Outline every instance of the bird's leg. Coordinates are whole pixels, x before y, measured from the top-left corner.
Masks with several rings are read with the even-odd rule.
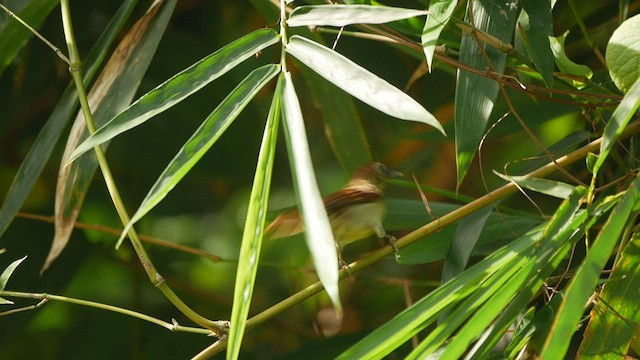
[[[345,270],[347,273],[349,277],[353,277],[353,276],[349,269],[348,263],[343,259],[340,245],[337,240],[336,242],[335,240],[335,246],[336,246],[339,263],[340,268]]]
[[[399,250],[396,244],[396,239],[397,238],[392,235],[387,234],[381,224],[378,224],[375,229],[375,231],[378,237],[382,239],[386,239],[392,247],[393,248],[397,258],[398,252]]]

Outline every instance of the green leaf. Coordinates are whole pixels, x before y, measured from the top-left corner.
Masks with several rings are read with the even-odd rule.
[[[594,292],[602,271],[620,238],[629,220],[637,215],[637,208],[640,195],[640,178],[636,178],[634,182],[628,189],[620,202],[612,212],[592,245],[588,250],[585,258],[575,273],[564,292],[560,307],[540,353],[540,357],[546,359],[563,359],[570,344],[566,338],[575,332],[582,316],[588,299]]]
[[[549,38],[553,33],[552,9],[550,0],[523,0],[524,14],[524,21],[519,22],[523,42],[528,54],[542,76],[546,85],[552,87],[553,83],[554,58],[550,46]]]
[[[513,241],[504,247],[496,251],[461,274],[442,285],[380,327],[340,355],[337,359],[361,359],[382,358],[403,344],[412,337],[435,320],[437,316],[465,298],[476,290],[492,274],[502,269],[521,253],[530,247],[535,246],[541,235],[539,228]]]
[[[614,32],[611,37],[607,46],[605,58],[610,75],[616,85],[622,92],[627,93],[640,75],[640,63],[638,60],[638,53],[640,53],[640,15],[636,15],[623,22]]]
[[[78,105],[78,99],[74,84],[72,82],[66,89],[46,123],[42,128],[29,152],[19,168],[17,173],[0,209],[0,237],[4,233],[29,194],[51,154],[62,132],[73,115]],[[113,42],[128,18],[137,0],[128,0],[123,3],[89,53],[83,65],[83,84],[88,86],[101,66]]]
[[[421,41],[427,64],[429,70],[431,72],[433,55],[436,47],[438,38],[450,19],[457,4],[457,0],[434,0],[429,2],[429,13],[421,35]]]
[[[323,80],[321,76],[304,66],[301,70],[321,113],[326,127],[325,132],[335,155],[342,165],[351,174],[364,164],[369,164],[372,160],[369,143],[367,139],[358,113],[355,108],[353,98],[345,96],[339,89],[332,84]]]
[[[444,264],[442,272],[442,281],[445,282],[463,272],[474,248],[485,226],[487,220],[493,209],[493,203],[462,219],[456,228],[455,234],[451,242],[451,246]]]
[[[592,170],[594,178],[608,156],[612,148],[632,117],[640,106],[640,80],[635,83],[619,104],[607,124],[604,131],[603,140],[601,144],[599,155],[594,165]]]
[[[7,21],[0,23],[0,75],[2,75],[8,66],[13,60],[22,46],[26,43],[27,40],[33,36],[33,33],[13,18],[7,18]],[[25,1],[23,7],[19,10],[15,9],[8,9],[14,12],[21,19],[35,29],[39,28],[49,14],[58,4],[59,0],[32,0],[30,1]]]
[[[88,94],[88,100],[92,110],[95,124],[99,126],[128,106],[132,100],[158,46],[173,12],[176,0],[157,2],[140,18],[121,41]],[[87,156],[72,164],[67,165],[67,159],[75,148],[88,134],[84,114],[80,111],[70,131],[58,174],[55,204],[55,235],[48,255],[40,272],[46,270],[65,248],[73,230],[87,191],[98,165],[95,156]]]
[[[554,37],[550,36],[549,38],[551,49],[555,59],[555,62],[561,72],[567,74],[577,76],[583,76],[587,78],[592,78],[593,73],[589,67],[585,65],[579,65],[570,60],[565,53],[564,44],[568,31],[566,33],[558,37]]]
[[[163,199],[180,181],[202,157],[227,129],[258,91],[262,89],[280,70],[280,66],[273,64],[268,64],[253,71],[234,88],[230,93],[203,122],[170,162],[156,181],[123,231],[115,247],[118,247],[133,225],[145,215]]]
[[[269,195],[280,115],[281,103],[280,97],[283,78],[282,73],[275,90],[267,120],[258,159],[247,213],[238,263],[230,325],[227,359],[234,359],[238,358],[246,322],[250,307],[261,249],[265,221],[268,205]]]
[[[454,338],[447,344],[444,352],[440,354],[441,359],[459,359],[466,352],[473,341],[481,336],[486,329],[491,330],[491,325],[494,320],[507,306],[516,295],[523,294],[522,289],[532,282],[538,285],[524,292],[530,299],[535,293],[546,278],[558,265],[574,244],[568,241],[572,238],[577,242],[577,237],[573,237],[576,230],[587,220],[587,212],[579,212],[580,206],[586,193],[586,189],[582,187],[576,189],[568,199],[563,202],[547,225],[543,236],[535,246],[519,254],[516,261],[509,265],[521,268],[502,288],[495,292],[458,332]],[[464,305],[460,311],[465,312]]]
[[[584,333],[582,342],[577,356],[582,359],[614,358],[619,354],[626,354],[640,319],[640,304],[637,300],[637,291],[640,287],[640,243],[640,233],[636,232],[629,243],[625,247],[620,258],[603,287],[603,291],[598,298],[591,312],[589,323]]]
[[[499,86],[493,79],[470,73],[459,69],[456,86],[455,103],[455,130],[457,169],[457,180],[458,186],[462,183],[482,138],[498,94]],[[518,11],[509,7],[509,2],[497,2],[486,0],[473,1],[474,23],[478,30],[488,33],[505,43],[510,43],[513,34]],[[473,35],[462,37],[460,52],[460,61],[470,66],[484,71],[489,67],[483,53]],[[507,54],[496,48],[481,44],[491,62],[493,71],[504,73]]]
[[[177,74],[140,98],[124,111],[116,116],[80,145],[74,152],[69,161],[73,161],[85,152],[142,123],[180,102],[206,85],[224,74],[245,60],[253,56],[261,50],[277,42],[279,36],[271,29],[262,29],[250,33],[197,62],[188,68]]]
[[[292,36],[286,47],[286,51],[323,77],[350,94],[371,106],[391,116],[401,119],[421,122],[434,127],[444,134],[444,130],[436,118],[417,102],[408,95],[374,74],[356,64],[342,55],[328,48],[310,40],[299,36]]]
[[[300,211],[305,228],[305,239],[313,260],[319,278],[338,313],[343,313],[339,295],[338,259],[335,240],[333,236],[329,221],[318,187],[312,163],[303,119],[297,95],[294,88],[290,73],[286,73],[283,91],[283,112],[288,153]]]
[[[0,276],[0,294],[4,290],[9,279],[17,267],[23,261],[28,257],[26,256],[13,262],[4,270]],[[13,302],[0,297],[0,305],[7,304],[13,304]]]
[[[286,22],[288,26],[292,27],[305,26],[330,26],[341,27],[353,24],[379,24],[425,15],[429,13],[428,11],[393,7],[362,5],[353,5],[331,4],[332,5],[300,6],[294,9]]]
[[[569,184],[552,180],[540,178],[532,178],[524,176],[512,176],[501,174],[494,170],[494,174],[505,180],[516,183],[518,186],[561,199],[565,199],[574,191],[575,187]]]

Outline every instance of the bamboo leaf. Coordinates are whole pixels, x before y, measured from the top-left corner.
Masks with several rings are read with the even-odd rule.
[[[421,41],[429,71],[431,72],[433,55],[436,47],[438,38],[450,19],[457,4],[457,0],[434,0],[429,2],[429,14],[425,23],[421,37]]]
[[[541,235],[541,229],[536,229],[517,239],[500,249],[496,251],[461,274],[442,285],[380,327],[340,355],[337,359],[376,359],[384,357],[434,321],[436,317],[471,294],[492,274],[503,268],[515,258],[531,246],[535,246]]]
[[[9,279],[17,267],[23,261],[28,257],[24,256],[23,258],[16,260],[9,265],[0,275],[0,294],[4,290]],[[8,305],[13,304],[13,302],[0,297],[0,305]]]
[[[137,100],[124,111],[113,118],[79,146],[71,156],[69,161],[73,161],[81,155],[95,146],[101,144],[126,131],[143,123],[154,116],[168,109],[235,67],[240,63],[253,56],[261,50],[277,42],[279,37],[272,29],[262,29],[250,33],[197,62],[188,68],[177,74]]]
[[[575,187],[569,184],[553,180],[538,178],[532,178],[524,176],[510,176],[498,173],[497,171],[494,171],[495,174],[505,180],[514,182],[520,186],[534,191],[561,199],[565,199],[574,191]]]
[[[260,150],[244,229],[237,270],[232,311],[231,315],[227,359],[234,359],[238,358],[247,318],[250,308],[262,242],[265,220],[267,212],[272,171],[280,116],[281,102],[280,98],[283,76],[281,75],[278,82],[270,108]]]
[[[165,2],[155,2],[143,16],[135,24],[121,41],[102,71],[88,95],[88,100],[93,113],[94,121],[98,126],[129,105],[155,52],[175,5],[175,0]],[[42,273],[48,268],[64,249],[71,235],[88,188],[97,168],[97,162],[94,156],[88,156],[77,162],[66,166],[68,157],[75,148],[87,135],[86,124],[83,113],[79,112],[69,134],[58,175],[55,204],[55,233],[51,248],[41,270]]]
[[[551,87],[553,83],[554,58],[550,47],[549,38],[553,33],[553,24],[551,11],[552,9],[550,0],[523,0],[524,14],[525,21],[518,22],[522,33],[522,39],[528,54],[540,73],[546,85]]]
[[[286,47],[286,51],[323,77],[350,94],[371,106],[391,116],[401,119],[421,122],[437,128],[444,136],[444,130],[436,118],[417,102],[408,95],[374,74],[356,64],[342,55],[328,48],[310,40],[299,36],[292,36]]]
[[[299,6],[292,11],[286,24],[291,27],[308,26],[332,26],[341,27],[353,24],[379,24],[425,15],[429,13],[428,11],[385,6],[355,5],[331,4],[333,5],[321,5]]]
[[[599,155],[594,165],[592,171],[595,177],[612,149],[621,133],[622,133],[630,120],[640,106],[640,81],[636,81],[634,85],[630,89],[623,99],[619,104],[607,124],[604,131],[603,140],[601,144]]]
[[[327,214],[318,187],[311,159],[307,137],[298,98],[290,74],[286,72],[283,90],[283,112],[288,152],[298,200],[299,208],[305,228],[305,239],[313,260],[319,278],[338,313],[343,313],[339,295],[338,279],[338,259],[335,242]]]
[[[457,178],[458,186],[462,183],[485,131],[499,91],[499,86],[493,79],[470,73],[459,69],[456,86],[455,103],[455,126],[457,169]],[[473,23],[478,30],[489,34],[505,43],[510,43],[518,14],[517,9],[511,9],[508,2],[496,2],[488,0],[478,0],[469,5],[473,7]],[[484,56],[485,51],[491,63],[491,69],[499,73],[503,73],[505,68],[507,54],[493,47],[478,43],[472,34],[462,38],[460,53],[460,61],[477,69],[486,70],[489,66]],[[469,20],[469,11],[466,18]]]
[[[636,266],[640,263],[640,235],[637,231],[625,248],[612,273],[603,287],[603,291],[597,300],[591,312],[589,323],[584,333],[582,342],[577,357],[583,359],[614,358],[619,354],[628,354],[629,347],[640,319],[640,304],[637,300],[637,291],[640,287],[640,267]]]
[[[51,154],[62,132],[75,112],[78,105],[78,99],[74,84],[72,82],[66,89],[46,123],[41,130],[29,152],[20,166],[17,173],[0,209],[0,237],[4,233],[29,194]],[[128,0],[123,3],[89,53],[83,65],[84,86],[88,87],[102,65],[113,42],[128,18],[138,0]]]
[[[584,260],[577,270],[564,292],[561,303],[545,342],[540,353],[541,358],[550,359],[563,359],[569,347],[567,337],[574,333],[584,311],[584,307],[594,290],[600,277],[601,272],[615,247],[618,242],[628,220],[636,215],[638,211],[637,207],[640,196],[640,178],[636,178],[612,213],[588,251]]]
[[[279,65],[268,64],[253,71],[244,79],[231,92],[205,120],[178,152],[156,181],[122,233],[115,247],[119,247],[131,227],[161,201],[180,181],[202,157],[227,129],[254,96],[260,90],[277,74],[280,69]]]

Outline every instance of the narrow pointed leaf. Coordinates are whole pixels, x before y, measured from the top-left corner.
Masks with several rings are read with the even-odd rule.
[[[457,4],[457,0],[434,0],[429,2],[429,14],[425,23],[421,37],[421,41],[429,71],[432,69],[432,61],[437,41],[443,29],[444,29],[453,13]]]
[[[589,324],[586,328],[578,354],[578,358],[585,359],[615,358],[617,354],[628,354],[629,347],[640,319],[640,304],[637,300],[637,291],[640,287],[640,243],[640,235],[637,231],[631,240],[626,246],[612,273],[603,287],[604,289],[597,300],[590,314]]]
[[[444,136],[444,130],[436,118],[417,102],[408,95],[374,74],[356,64],[342,55],[328,48],[310,40],[299,36],[292,36],[286,47],[286,51],[326,79],[350,94],[371,106],[391,116],[401,119],[421,122],[437,128]]]
[[[224,74],[245,60],[253,56],[261,50],[277,42],[279,36],[271,29],[262,29],[250,33],[197,62],[188,68],[177,74],[137,100],[127,109],[112,119],[84,142],[75,150],[70,159],[72,161],[95,146],[109,140],[123,132],[141,124],[156,115],[168,109],[199,90],[206,85]]]
[[[23,257],[23,258],[16,260],[9,265],[0,275],[0,294],[4,290],[9,279],[17,267],[21,262],[25,260],[27,256]],[[13,302],[0,297],[0,305],[9,305],[13,304]]]
[[[131,227],[161,201],[180,181],[202,157],[227,129],[254,96],[260,90],[277,74],[280,69],[279,65],[268,64],[253,71],[239,84],[232,91],[204,121],[187,142],[183,146],[165,169],[148,193],[142,203],[125,228],[116,246],[119,246]]]
[[[287,22],[290,27],[307,26],[330,26],[341,27],[353,24],[379,24],[420,16],[428,14],[428,11],[393,7],[364,5],[350,5],[336,4],[334,5],[321,5],[299,6],[291,13]]]
[[[121,41],[88,94],[88,100],[93,113],[94,122],[99,126],[129,105],[155,52],[173,11],[176,0],[171,0],[164,2],[155,2],[148,11],[129,31]],[[55,210],[55,233],[51,248],[43,266],[41,272],[45,271],[64,249],[71,235],[86,193],[97,168],[96,156],[88,156],[73,164],[67,165],[67,159],[78,143],[87,137],[86,124],[83,113],[79,112],[67,140],[66,148],[61,161],[56,189]]]
[[[592,245],[588,250],[585,258],[575,273],[566,289],[564,290],[561,304],[552,324],[540,353],[541,358],[548,359],[563,359],[569,347],[568,337],[575,332],[583,314],[585,305],[595,290],[603,269],[611,255],[623,232],[629,220],[638,214],[638,203],[640,199],[640,178],[636,178],[629,188],[620,202],[613,211]]]
[[[547,179],[537,178],[532,178],[524,176],[510,176],[498,173],[499,172],[494,171],[495,174],[505,180],[514,182],[520,186],[540,193],[559,198],[564,199],[568,197],[572,193],[575,188],[575,186],[562,182]]]
[[[445,282],[453,278],[464,271],[471,254],[479,238],[481,233],[485,226],[487,220],[493,209],[492,205],[485,207],[462,219],[456,228],[455,234],[451,242],[451,246],[444,264],[442,272],[442,281]]]
[[[528,248],[536,245],[542,233],[540,229],[536,229],[517,239],[493,253],[458,276],[445,283],[377,329],[366,337],[341,354],[337,359],[377,359],[382,358],[403,344],[413,336],[430,324],[435,321],[436,317],[452,306],[461,301],[474,291],[477,287],[495,272],[500,270]]]
[[[337,311],[341,314],[342,308],[339,295],[338,279],[338,260],[335,243],[329,221],[318,187],[311,159],[308,141],[298,98],[294,88],[290,73],[286,73],[283,91],[283,111],[285,130],[291,167],[293,176],[300,210],[305,228],[305,239],[312,256],[315,267],[319,278]]]
[[[493,79],[470,73],[460,69],[457,78],[455,100],[455,133],[457,168],[457,178],[458,186],[462,183],[484,134],[499,91],[499,86]],[[473,1],[473,13],[475,18],[473,22],[478,29],[495,37],[505,43],[510,43],[518,14],[517,9],[511,9],[508,2],[496,2],[488,0]],[[462,37],[460,52],[460,61],[477,69],[486,70],[489,66],[485,59],[483,52],[473,35],[468,34]],[[503,74],[505,67],[507,54],[498,49],[482,43],[482,47],[491,61],[492,70]]]
[[[257,164],[243,235],[235,282],[234,295],[230,326],[227,359],[234,359],[238,358],[247,318],[250,308],[262,242],[265,220],[267,212],[272,171],[276,145],[281,106],[280,102],[282,78],[282,74],[277,85],[268,115]]]
[[[603,140],[601,144],[599,155],[594,165],[592,171],[595,177],[606,159],[621,133],[622,133],[630,120],[634,115],[640,106],[640,81],[636,81],[634,84],[617,107],[607,124],[604,131]]]
[[[74,84],[72,82],[67,88],[46,122],[24,160],[21,164],[10,188],[0,209],[0,238],[6,230],[26,199],[48,160],[62,132],[74,114],[78,104],[78,99]],[[113,41],[128,18],[137,0],[128,0],[123,3],[89,53],[83,66],[83,83],[87,88],[94,77],[101,66]]]
[[[552,9],[550,0],[523,0],[523,6],[526,13],[526,23],[519,23],[523,34],[522,39],[525,47],[528,53],[547,86],[551,87],[553,82],[554,58],[550,47],[549,38],[553,33]]]

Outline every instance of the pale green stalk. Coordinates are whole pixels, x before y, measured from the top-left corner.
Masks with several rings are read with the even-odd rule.
[[[135,229],[131,228],[128,233],[131,243],[151,282],[185,315],[197,324],[214,331],[218,335],[223,335],[226,323],[222,321],[212,321],[200,315],[187,306],[173,291],[168,285],[163,277],[157,272],[139,238]],[[70,61],[69,68],[75,83],[81,107],[89,133],[93,134],[96,130],[86,93],[82,80],[80,58],[74,36],[68,0],[61,0],[61,7],[64,33],[68,48]],[[100,145],[94,148],[101,171],[116,210],[124,226],[130,222],[130,218],[123,203],[107,162],[104,151]]]
[[[38,304],[16,309],[14,309],[0,313],[0,316],[7,315],[18,312],[36,309],[47,303],[50,300],[63,302],[85,306],[119,313],[149,322],[163,327],[171,331],[178,332],[187,332],[208,335],[212,334],[211,330],[200,328],[181,326],[176,322],[170,323],[138,312],[123,308],[91,301],[61,296],[43,293],[29,293],[9,291],[1,291],[0,295],[10,297],[14,297],[41,300]]]

